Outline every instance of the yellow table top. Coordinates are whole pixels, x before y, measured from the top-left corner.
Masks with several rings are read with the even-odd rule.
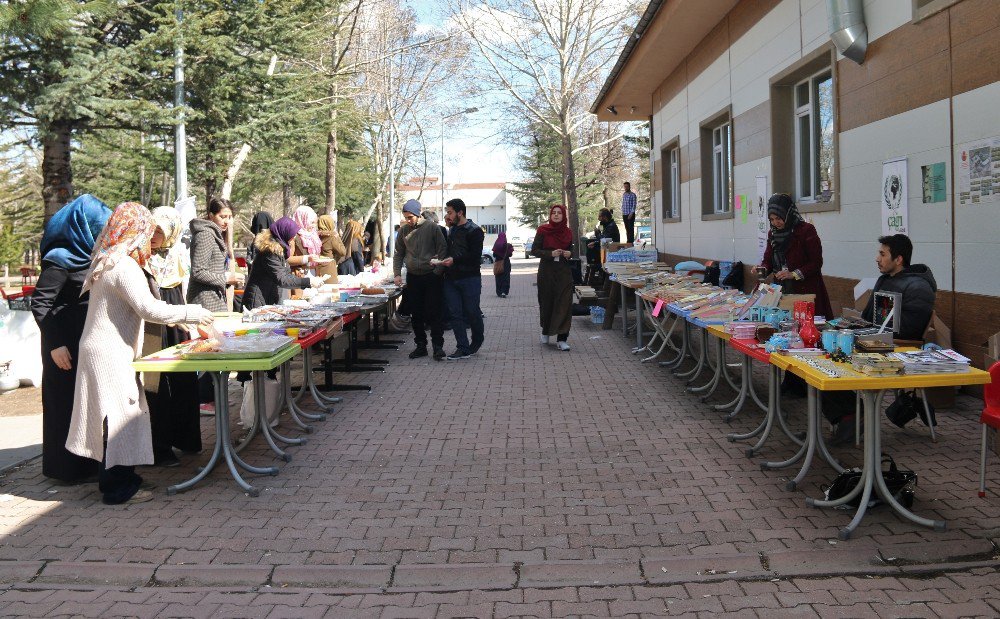
[[[705,327],[709,334],[713,336],[721,339],[727,341],[731,338],[731,334],[726,331],[724,325],[714,324],[710,324]]]
[[[293,341],[270,357],[253,359],[224,359],[220,360],[200,359],[162,359],[170,355],[175,346],[133,361],[133,368],[139,372],[183,372],[206,371],[260,371],[273,369],[297,355],[301,350],[300,344]]]
[[[775,353],[770,356],[771,361],[777,365],[784,364],[786,369],[801,377],[810,385],[822,391],[904,389],[908,389],[986,384],[990,382],[990,373],[974,368],[962,373],[932,374],[903,374],[878,377],[868,376],[853,370],[849,364],[841,363],[834,364],[837,368],[845,371],[848,375],[841,377],[831,377],[811,367],[801,359],[779,353]],[[896,349],[902,351],[907,349]]]

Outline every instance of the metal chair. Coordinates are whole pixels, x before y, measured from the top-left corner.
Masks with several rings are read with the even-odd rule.
[[[992,365],[989,369],[992,381],[984,386],[984,406],[980,420],[982,427],[980,470],[980,480],[979,497],[985,497],[985,474],[987,451],[987,427],[1000,430],[1000,361]]]

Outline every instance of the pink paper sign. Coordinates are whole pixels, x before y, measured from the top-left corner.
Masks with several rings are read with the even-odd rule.
[[[658,317],[662,310],[664,303],[664,299],[658,299],[653,309],[652,314],[654,317]]]

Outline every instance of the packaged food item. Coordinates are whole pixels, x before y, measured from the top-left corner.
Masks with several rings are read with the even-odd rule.
[[[361,290],[361,294],[372,295],[385,294],[385,290],[380,287],[366,287]]]

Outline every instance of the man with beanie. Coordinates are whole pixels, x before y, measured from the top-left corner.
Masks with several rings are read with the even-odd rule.
[[[396,236],[393,264],[394,279],[397,286],[402,284],[401,272],[404,261],[407,269],[406,292],[416,347],[408,356],[412,359],[427,356],[427,339],[425,328],[430,327],[434,360],[445,358],[443,332],[444,328],[441,305],[443,296],[443,280],[441,275],[435,272],[435,266],[430,263],[433,258],[436,262],[444,258],[447,252],[447,244],[439,226],[420,216],[421,206],[417,200],[410,199],[403,206],[403,222]]]
[[[446,221],[450,230],[447,242],[447,257],[442,263],[447,269],[445,276],[445,298],[456,342],[456,351],[448,356],[448,360],[466,359],[477,352],[484,342],[484,320],[480,309],[481,281],[480,269],[484,237],[484,231],[466,216],[466,205],[462,199],[453,199],[446,203]],[[472,335],[471,344],[466,331],[470,327]]]

